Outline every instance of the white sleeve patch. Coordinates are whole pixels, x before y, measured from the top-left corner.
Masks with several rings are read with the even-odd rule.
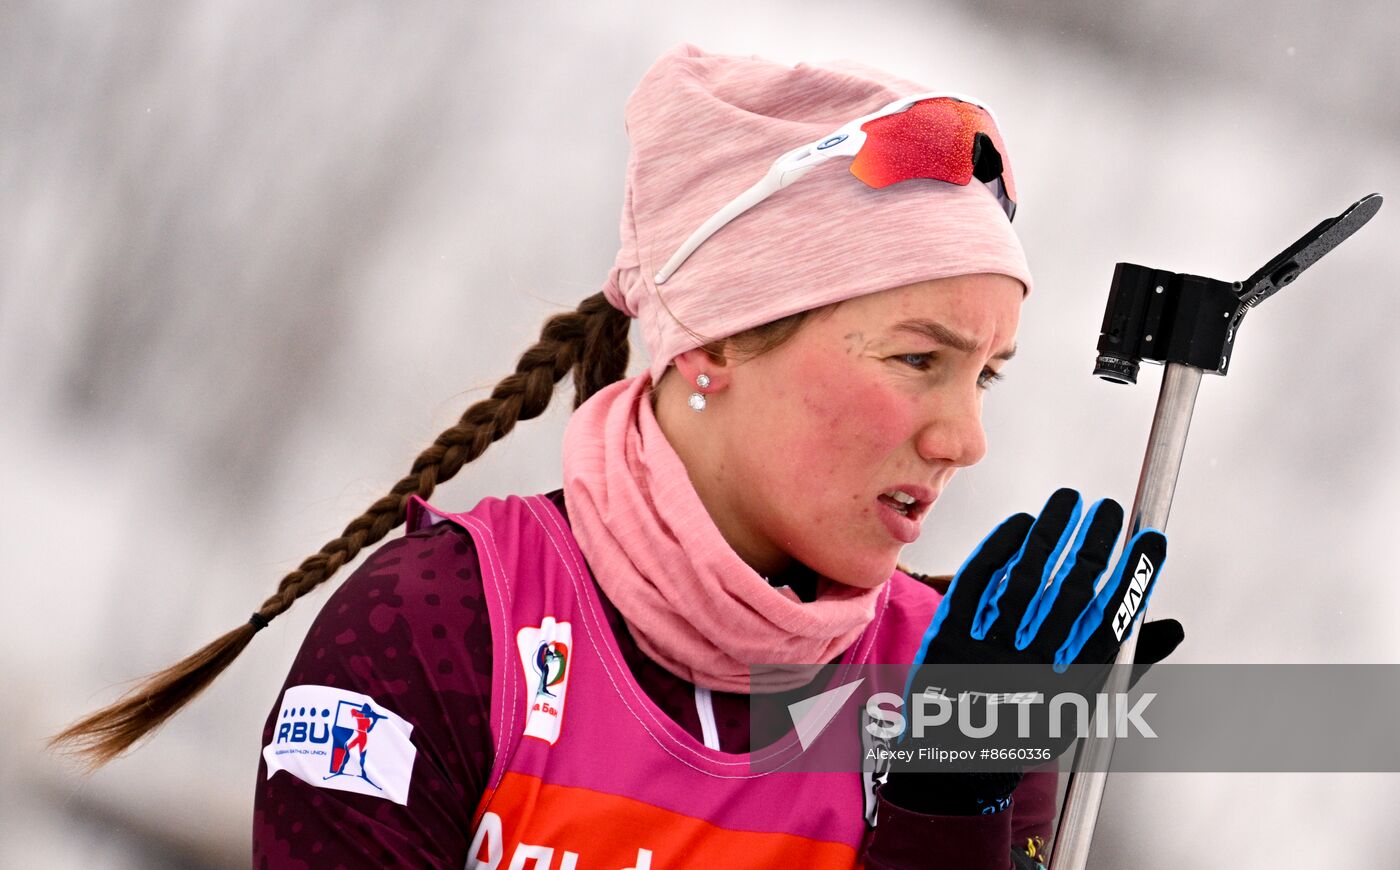
[[[262,749],[270,777],[282,770],[314,786],[385,798],[406,806],[416,750],[410,738],[413,726],[366,695],[321,685],[297,685],[285,690],[270,743]]]

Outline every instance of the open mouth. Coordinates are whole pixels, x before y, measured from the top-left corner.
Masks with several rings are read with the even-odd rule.
[[[877,499],[901,515],[916,521],[924,515],[932,501],[932,497],[925,497],[923,492],[913,493],[909,491],[913,487],[903,487],[881,494]]]

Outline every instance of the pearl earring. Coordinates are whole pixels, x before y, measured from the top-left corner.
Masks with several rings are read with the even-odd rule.
[[[697,391],[691,393],[688,399],[689,407],[698,412],[704,410],[707,404],[707,400],[705,395]],[[708,375],[702,373],[696,376],[696,386],[701,389],[707,388],[710,384],[710,379]]]

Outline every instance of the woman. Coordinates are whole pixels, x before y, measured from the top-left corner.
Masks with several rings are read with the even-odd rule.
[[[990,603],[992,629],[956,630],[960,609],[895,565],[952,475],[984,456],[980,398],[1010,359],[1030,272],[1010,224],[1016,198],[1008,154],[989,110],[859,65],[785,67],[762,59],[709,55],[687,44],[658,60],[628,101],[629,162],[619,255],[602,292],[550,321],[511,374],[415,461],[413,472],[290,576],[246,624],[155,678],[137,694],[60,734],[105,761],[167,718],[229,663],[260,628],[405,519],[409,532],[379,548],[328,601],[306,639],[268,722],[256,801],[255,852],[264,866],[376,865],[591,868],[705,866],[1033,866],[1054,814],[1054,773],[896,775],[874,794],[861,774],[762,772],[752,762],[768,741],[749,733],[749,693],[802,685],[816,664],[982,659],[982,647],[1048,660],[1038,645],[1012,644],[994,610],[1016,598],[1017,573],[1000,588],[970,568],[1038,562],[1033,588],[1010,616],[1040,625],[1063,584],[1065,602],[1084,591],[1079,574],[1038,592],[1080,516],[1078,497],[1058,494],[1034,528],[1025,514],[1004,523],[961,572],[948,599]],[[541,497],[490,499],[459,515],[421,500],[520,420],[543,412],[558,381],[573,371],[577,408],[564,435],[564,487]],[[1118,531],[1099,505],[1084,519],[1098,560],[1083,607]],[[625,380],[629,318],[637,318],[652,361],[646,373]]]

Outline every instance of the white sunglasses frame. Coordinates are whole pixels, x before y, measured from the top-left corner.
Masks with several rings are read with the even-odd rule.
[[[788,151],[775,161],[762,179],[721,208],[692,233],[654,277],[654,284],[663,285],[700,245],[721,228],[775,193],[793,183],[822,163],[836,157],[854,157],[865,143],[867,135],[860,127],[872,120],[905,111],[916,103],[929,99],[948,98],[974,105],[986,112],[997,130],[1001,129],[993,111],[978,99],[952,92],[928,92],[900,98],[873,112],[848,122],[827,136]],[[1006,195],[1004,184],[999,177],[992,188],[1010,219],[1014,212],[1014,206]]]

